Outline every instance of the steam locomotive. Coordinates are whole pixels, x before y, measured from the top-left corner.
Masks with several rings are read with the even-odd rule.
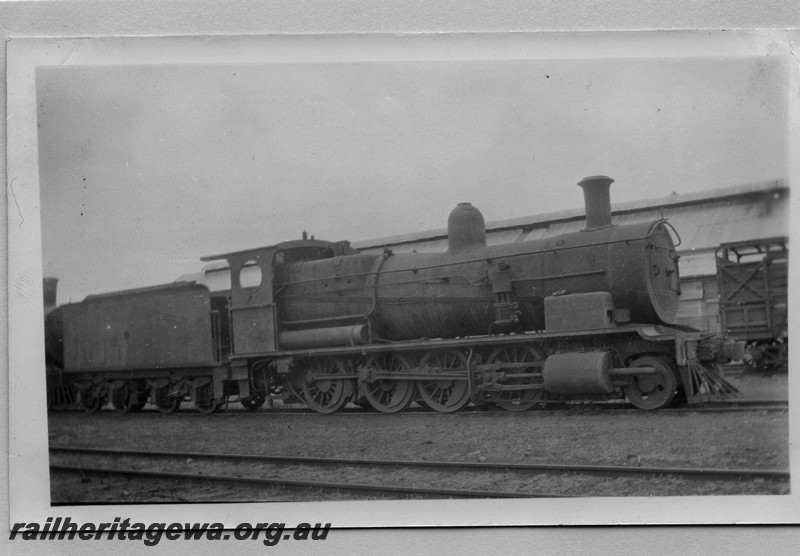
[[[300,402],[320,413],[333,413],[350,402],[386,413],[398,413],[416,402],[438,412],[454,412],[469,404],[493,404],[514,412],[565,399],[626,399],[636,407],[648,410],[724,397],[737,391],[719,373],[715,363],[740,356],[741,345],[673,324],[680,295],[678,263],[670,225],[664,221],[625,225],[612,223],[609,192],[611,177],[593,176],[582,180],[587,216],[584,230],[531,241],[487,246],[483,215],[468,203],[459,204],[448,217],[448,250],[438,253],[358,253],[347,241],[331,242],[305,238],[266,247],[206,257],[204,261],[226,261],[230,274],[230,289],[213,293],[201,283],[185,282],[87,297],[84,301],[57,307],[46,303],[46,349],[48,365],[48,402],[51,407],[75,404],[92,413],[110,401],[119,412],[136,411],[149,402],[168,415],[189,399],[200,412],[211,413],[229,401],[238,401],[253,411],[268,401]]]

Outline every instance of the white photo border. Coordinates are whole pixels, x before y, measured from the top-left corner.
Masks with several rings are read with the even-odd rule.
[[[42,272],[36,112],[36,68],[44,66],[137,65],[168,64],[223,64],[417,60],[421,61],[600,58],[763,56],[796,57],[798,34],[785,31],[746,31],[724,32],[687,31],[683,32],[606,32],[386,35],[215,36],[63,38],[25,38],[8,40],[8,152],[9,432],[10,522],[44,522],[47,517],[68,516],[75,522],[109,522],[122,511],[133,521],[152,522],[186,521],[189,514],[233,526],[240,522],[267,521],[332,523],[335,528],[376,527],[552,525],[729,524],[795,523],[800,520],[800,500],[797,495],[757,496],[551,499],[539,500],[342,502],[255,504],[129,505],[51,507],[44,374],[34,370],[44,368],[42,316]],[[798,65],[791,64],[790,120],[787,124],[788,152],[798,152]],[[790,426],[792,491],[797,492],[798,426]],[[800,378],[790,371],[790,394],[793,401]],[[791,160],[791,182],[800,174],[796,157]],[[798,347],[790,346],[790,361],[799,360]],[[790,307],[796,308],[796,292],[790,291]],[[791,260],[791,274],[797,275],[797,258]],[[792,209],[796,213],[796,198],[791,197]]]

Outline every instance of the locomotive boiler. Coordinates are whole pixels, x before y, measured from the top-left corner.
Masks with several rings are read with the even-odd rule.
[[[212,293],[201,285],[188,283],[88,298],[63,310],[64,374],[72,379],[85,407],[95,409],[110,398],[118,409],[133,410],[149,400],[167,414],[188,398],[202,411],[210,413],[231,397],[253,410],[268,400],[300,401],[322,414],[334,412],[351,402],[387,413],[399,412],[415,402],[441,412],[455,411],[470,403],[492,403],[515,412],[562,399],[625,397],[638,408],[656,409],[677,401],[695,402],[736,391],[713,367],[735,346],[674,324],[679,298],[678,260],[669,225],[664,221],[615,226],[611,216],[608,176],[582,179],[587,215],[584,230],[536,240],[488,246],[482,214],[466,202],[455,207],[448,220],[448,247],[442,253],[359,253],[347,243],[306,239],[203,258],[207,261],[225,260],[230,271],[230,290]]]
[[[464,202],[449,215],[447,252],[418,254],[353,255],[275,265],[275,283],[279,322],[320,322],[349,315],[368,318],[375,338],[406,340],[423,337],[446,338],[522,330],[546,330],[544,300],[549,296],[608,291],[616,308],[634,323],[671,323],[676,315],[679,294],[678,257],[665,222],[613,226],[609,198],[611,179],[602,176],[583,179],[588,221],[583,231],[540,240],[487,246],[484,219],[479,210]]]

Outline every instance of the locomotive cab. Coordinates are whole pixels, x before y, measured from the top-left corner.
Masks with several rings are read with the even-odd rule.
[[[234,340],[231,356],[243,356],[277,350],[279,346],[279,330],[274,287],[275,267],[295,262],[312,261],[346,255],[354,253],[347,242],[330,242],[311,239],[284,242],[271,246],[206,257],[200,259],[204,261],[227,260],[230,269],[231,281],[231,300],[230,304],[231,328]],[[247,267],[256,270],[245,273]]]

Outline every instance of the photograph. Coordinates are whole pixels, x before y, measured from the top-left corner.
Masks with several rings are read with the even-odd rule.
[[[306,533],[324,539],[333,514],[356,526],[683,523],[729,523],[751,517],[748,499],[766,509],[757,518],[776,523],[797,511],[790,470],[789,255],[795,73],[788,45],[770,34],[682,33],[348,35],[38,39],[9,43],[9,106],[21,119],[9,124],[10,419],[12,480],[44,473],[46,481],[35,489],[54,509],[164,511],[187,504],[216,516],[225,508],[320,508]]]

